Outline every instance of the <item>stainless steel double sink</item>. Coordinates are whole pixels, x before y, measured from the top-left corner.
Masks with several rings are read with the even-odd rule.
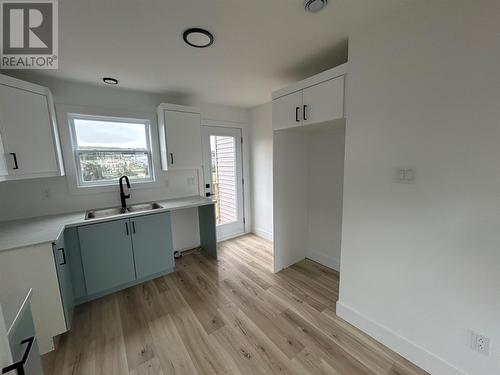
[[[86,212],[85,220],[103,218],[120,215],[128,213],[135,213],[139,212],[152,211],[163,208],[164,207],[154,201],[150,203],[146,203],[131,205],[125,209],[121,207],[116,207],[100,209],[90,210]]]

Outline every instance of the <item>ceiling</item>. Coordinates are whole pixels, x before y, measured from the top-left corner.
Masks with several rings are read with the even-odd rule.
[[[347,57],[347,39],[352,31],[395,9],[407,0],[330,0],[328,6],[320,13],[305,13],[302,0],[59,0],[60,59],[58,71],[36,71],[40,74],[99,84],[104,76],[116,77],[120,82],[119,87],[154,93],[180,96],[191,100],[244,107],[251,107],[270,100],[272,91],[346,61]],[[189,27],[204,27],[215,35],[215,43],[207,49],[198,49],[187,46],[182,39],[182,32]]]

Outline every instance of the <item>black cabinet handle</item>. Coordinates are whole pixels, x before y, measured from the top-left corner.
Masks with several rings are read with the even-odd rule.
[[[136,232],[135,226],[135,222],[133,220],[132,222],[132,226],[133,234],[137,233]]]
[[[66,261],[65,250],[64,248],[60,248],[56,250],[61,251],[63,258],[63,262],[58,265],[62,265],[61,266],[66,264],[67,263]]]
[[[15,370],[17,373],[17,375],[25,375],[24,366],[25,365],[27,361],[32,348],[33,344],[35,340],[35,336],[33,336],[29,338],[22,341],[21,340],[21,344],[28,344],[21,360],[20,361],[13,364],[2,369],[2,374],[4,374]]]
[[[128,222],[125,223],[126,229],[126,233],[128,237],[129,235],[129,229]]]
[[[171,165],[175,164],[174,163],[174,158],[173,153],[170,153]]]
[[[295,112],[296,122],[299,122],[300,121],[299,117],[299,113],[300,107],[296,107]]]
[[[10,155],[12,155],[14,162],[14,167],[11,169],[15,170],[19,169],[16,153],[10,153]]]
[[[306,110],[307,112],[307,107],[308,107],[307,105],[303,105],[303,120],[306,121],[307,121]]]

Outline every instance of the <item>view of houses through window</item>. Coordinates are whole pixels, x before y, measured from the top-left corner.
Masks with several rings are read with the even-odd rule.
[[[113,183],[123,175],[127,175],[131,180],[142,181],[152,181],[151,154],[149,121],[143,120],[118,119],[109,117],[82,115],[70,115],[70,121],[75,159],[78,174],[79,186],[102,185]]]

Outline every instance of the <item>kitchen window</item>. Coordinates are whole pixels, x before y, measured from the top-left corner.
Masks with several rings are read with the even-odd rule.
[[[71,138],[79,187],[114,185],[122,175],[127,175],[132,182],[153,182],[153,175],[150,128],[149,120],[74,114],[69,114],[69,120],[71,132]]]

